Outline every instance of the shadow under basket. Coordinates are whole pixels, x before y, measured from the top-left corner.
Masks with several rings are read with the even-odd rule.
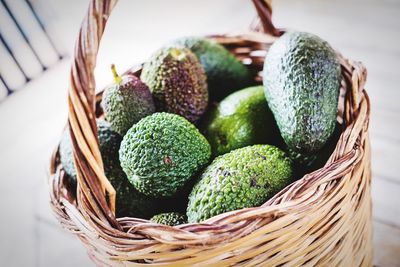
[[[69,103],[69,125],[78,177],[78,185],[75,192],[69,184],[59,160],[58,148],[51,159],[49,177],[51,205],[55,215],[62,226],[81,239],[93,261],[100,266],[150,265],[155,266],[266,266],[286,265],[290,266],[307,265],[330,266],[372,266],[372,247],[370,146],[368,132],[370,102],[365,90],[366,70],[361,63],[345,59],[339,54],[343,76],[339,109],[339,119],[345,126],[334,151],[324,167],[306,175],[288,186],[260,207],[242,209],[222,214],[198,224],[188,224],[171,227],[136,218],[114,218],[115,191],[105,177],[97,137],[95,118],[102,115],[98,105],[102,94],[95,95],[94,69],[100,40],[107,20],[116,1],[92,0],[80,30],[70,74]],[[283,31],[276,29],[271,22],[271,3],[264,0],[252,0],[258,14],[257,23],[253,23],[252,31],[246,34],[209,36],[225,47],[250,68],[256,82],[260,83],[265,52]],[[129,72],[140,73],[140,66]]]

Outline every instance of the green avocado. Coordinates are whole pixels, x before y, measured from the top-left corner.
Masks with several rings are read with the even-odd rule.
[[[106,88],[103,94],[102,105],[107,121],[109,121],[113,130],[123,136],[131,126],[142,118],[155,112],[155,105],[149,88],[135,76],[131,75],[126,75],[119,77],[113,65],[112,70],[115,78],[115,82]]]
[[[254,144],[266,144],[279,145],[283,143],[273,115],[269,108],[265,98],[264,91],[262,86],[254,86],[234,92],[223,100],[209,112],[203,121],[201,127],[204,134],[211,146],[214,157],[223,154],[232,150]]]
[[[75,168],[73,154],[72,142],[70,136],[69,128],[67,126],[62,133],[59,149],[60,161],[66,174],[67,174],[70,181],[74,184],[76,184],[77,178],[76,170]]]
[[[164,212],[176,212],[184,214],[186,214],[186,212],[188,201],[188,197],[194,185],[197,181],[197,179],[201,171],[200,169],[196,174],[186,182],[185,183],[173,196],[164,198],[162,204],[160,205],[160,209]]]
[[[291,161],[282,150],[270,145],[255,145],[234,150],[215,159],[205,170],[191,192],[187,209],[187,215],[189,223],[199,222],[222,213],[243,208],[259,206],[289,184],[291,180],[293,170]]]
[[[206,73],[209,91],[210,101],[219,101],[232,92],[250,85],[252,81],[250,73],[247,67],[244,65],[232,54],[223,46],[209,39],[201,37],[186,37],[174,41],[173,44],[182,46],[191,50],[198,58]]]
[[[98,119],[96,120],[98,135],[100,151],[102,154],[103,163],[106,171],[112,171],[112,167],[116,167],[116,168],[120,169],[119,165],[118,154],[119,147],[123,137],[113,130],[111,124],[107,121]]]
[[[187,219],[185,215],[175,212],[167,212],[169,213],[164,213],[158,214],[154,216],[150,219],[150,221],[161,224],[169,225],[170,226],[174,226],[182,224],[187,223]]]
[[[108,179],[113,186],[116,191],[116,217],[133,217],[147,219],[159,212],[163,210],[160,204],[164,203],[158,199],[146,196],[135,189],[133,185],[130,183],[122,169],[117,165],[114,169],[106,171],[106,175]]]
[[[97,126],[100,149],[102,156],[104,166],[105,174],[108,179],[116,191],[116,213],[117,217],[127,217],[149,218],[153,215],[161,211],[160,204],[162,201],[146,196],[135,189],[128,180],[119,163],[118,152],[122,137],[111,129],[111,125],[107,122],[103,120],[96,120]],[[62,165],[72,181],[72,182],[76,184],[76,172],[75,167],[73,164],[72,144],[71,142],[68,127],[64,132],[60,147],[60,156]]]
[[[149,61],[144,64],[142,69],[141,78],[149,87],[155,99],[156,107],[158,111],[163,111],[180,115],[192,122],[197,121],[206,110],[208,103],[208,92],[206,78],[203,68],[194,54],[190,50],[183,48],[170,47],[160,49],[153,55]]]
[[[314,171],[323,167],[326,163],[336,147],[338,141],[343,130],[343,126],[337,122],[333,133],[324,146],[318,151],[311,154],[303,154],[287,149],[287,153],[294,163],[295,169],[295,177],[299,178],[303,177],[306,173],[310,173]]]
[[[120,147],[119,156],[122,167],[131,183],[134,185],[137,190],[147,195],[155,197],[168,197],[172,196],[180,189],[209,161],[211,154],[210,145],[204,136],[198,131],[196,127],[184,118],[178,115],[167,113],[156,113],[141,120],[130,129],[124,137]]]
[[[115,158],[115,151],[119,152],[118,151],[120,142],[121,142],[122,138],[120,135],[110,129],[110,124],[103,120],[96,119],[97,128],[100,148],[102,155],[104,165],[107,166],[114,163],[115,159],[118,159],[118,157]],[[60,148],[59,150],[61,163],[66,173],[75,181],[77,176],[75,167],[73,159],[73,151],[72,142],[70,136],[69,128],[68,127],[64,129],[60,143]]]
[[[341,77],[341,67],[335,52],[327,42],[312,34],[301,32],[288,32],[279,38],[270,48],[266,56],[263,71],[263,81],[267,102],[274,115],[284,141],[291,150],[304,154],[314,153],[322,148],[334,131],[336,118]]]
[[[118,152],[119,148],[122,138],[119,134],[113,131],[109,122],[100,119],[96,119],[97,129],[98,134],[100,151],[102,155],[103,163],[105,167],[105,171],[112,171],[112,168],[119,166],[118,156]],[[63,131],[62,138],[60,144],[60,160],[63,167],[66,173],[75,181],[77,176],[75,166],[73,160],[73,153],[72,142],[70,136],[69,128],[68,127]]]

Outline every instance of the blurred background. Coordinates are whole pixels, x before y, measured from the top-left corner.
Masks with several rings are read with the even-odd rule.
[[[75,39],[89,0],[1,0],[0,9],[0,206],[1,213],[0,228],[0,266],[93,266],[79,240],[62,229],[53,217],[48,202],[47,171],[50,154],[56,146],[67,119],[67,94],[69,70]],[[373,183],[372,187],[373,205],[375,264],[382,266],[400,266],[400,136],[400,90],[400,0],[353,0],[349,1],[307,0],[281,0],[273,2],[273,19],[276,26],[312,32],[326,40],[346,57],[364,62],[368,70],[367,90],[372,100],[372,114],[370,126],[372,149]],[[120,72],[144,60],[156,49],[166,42],[179,36],[246,31],[256,14],[251,1],[241,0],[200,1],[176,0],[163,1],[159,0],[120,0],[109,20],[101,45],[96,70],[97,88],[101,88],[111,81],[110,64],[115,63]]]

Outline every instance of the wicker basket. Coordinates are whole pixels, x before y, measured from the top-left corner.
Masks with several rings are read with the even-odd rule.
[[[95,119],[103,114],[99,106],[101,94],[95,95],[94,69],[100,40],[107,20],[116,1],[92,0],[87,15],[84,20],[76,43],[75,56],[70,73],[69,102],[69,122],[78,176],[78,186],[76,191],[68,184],[56,150],[51,160],[50,173],[51,204],[57,218],[64,227],[81,239],[95,263],[102,266],[148,265],[155,266],[224,266],[233,265],[244,266],[307,265],[330,266],[372,266],[372,240],[370,187],[371,179],[368,128],[370,105],[368,95],[364,89],[366,70],[360,63],[345,59],[339,54],[343,76],[339,118],[346,126],[331,157],[323,168],[306,175],[286,188],[260,207],[243,209],[219,215],[199,224],[189,224],[172,227],[153,223],[146,220],[133,218],[114,218],[115,192],[105,176],[97,139]],[[276,29],[271,22],[271,1],[253,0],[259,16],[257,30],[247,34],[231,36],[225,35],[212,37],[249,65],[257,82],[261,81],[259,75],[263,65],[264,55],[258,51],[265,51],[282,31]],[[129,71],[138,74],[141,66]]]

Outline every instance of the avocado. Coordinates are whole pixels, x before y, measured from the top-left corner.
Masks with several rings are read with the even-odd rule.
[[[214,157],[223,154],[232,150],[254,144],[266,144],[279,145],[283,143],[279,131],[272,113],[269,108],[265,98],[263,86],[254,86],[234,92],[223,100],[208,113],[202,123],[201,127],[204,134],[211,146]]]
[[[99,142],[99,146],[105,168],[107,170],[111,171],[111,168],[120,164],[115,164],[115,162],[119,162],[118,159],[118,151],[121,140],[122,142],[122,137],[111,129],[110,124],[104,120],[96,119],[97,129]],[[76,183],[77,175],[73,159],[73,151],[72,142],[70,136],[69,128],[68,127],[63,131],[62,138],[60,144],[60,160],[63,167],[66,172]]]
[[[209,161],[211,154],[211,148],[205,137],[200,133],[196,127],[184,118],[176,114],[164,113],[155,113],[142,119],[130,129],[124,137],[120,147],[119,156],[121,165],[128,178],[137,190],[149,196],[158,197],[171,197],[180,189]]]
[[[96,120],[97,126],[100,149],[102,156],[104,166],[105,174],[108,179],[116,191],[116,217],[127,217],[149,218],[153,215],[161,211],[160,205],[162,201],[143,195],[134,188],[128,180],[119,163],[118,152],[122,137],[111,129],[111,124],[103,120]],[[60,145],[60,154],[61,162],[65,170],[70,177],[72,182],[76,184],[76,171],[73,162],[72,145],[68,128],[64,131],[61,144]]]
[[[153,55],[149,61],[144,64],[142,69],[141,78],[149,87],[155,99],[156,107],[158,111],[163,111],[180,115],[192,122],[197,121],[206,110],[208,103],[208,92],[206,78],[203,68],[194,54],[190,50],[183,48],[170,47],[160,49]]]
[[[69,181],[73,184],[76,185],[77,177],[77,175],[74,163],[73,152],[72,142],[70,136],[69,128],[67,127],[66,127],[63,132],[61,138],[61,139],[59,147],[59,152],[61,165],[62,165],[65,172],[68,176]]]
[[[116,217],[128,217],[149,218],[160,211],[160,205],[161,201],[155,198],[149,197],[141,193],[134,188],[127,178],[120,165],[119,158],[119,150],[122,139],[120,135],[113,131],[111,125],[107,121],[101,120],[97,120],[99,142],[106,176],[116,191]]]
[[[158,214],[154,216],[150,219],[150,221],[161,224],[169,225],[170,226],[174,226],[182,224],[187,223],[187,219],[185,215],[175,212],[170,212],[168,213],[164,213]]]
[[[332,154],[335,149],[341,135],[343,131],[343,125],[336,123],[335,129],[333,133],[324,146],[317,154],[316,158],[312,163],[308,169],[308,172],[310,172],[318,169],[323,167],[326,163]]]
[[[110,171],[112,170],[111,167],[119,167],[118,153],[119,147],[123,137],[113,130],[111,125],[108,121],[97,119],[96,121],[97,127],[97,131],[99,142],[99,147],[102,154],[103,163],[105,170]]]
[[[338,141],[343,130],[343,126],[337,122],[333,133],[324,146],[318,151],[311,154],[303,154],[287,149],[287,152],[290,158],[293,160],[295,168],[295,174],[296,178],[302,178],[306,173],[310,173],[314,171],[323,167],[326,163],[336,147]]]
[[[147,196],[137,191],[127,178],[121,167],[114,165],[110,171],[109,168],[111,167],[106,167],[106,176],[116,191],[116,217],[133,217],[147,219],[159,212],[163,210],[160,205],[164,202],[161,200]]]
[[[196,173],[187,181],[185,183],[174,195],[170,197],[162,198],[162,204],[160,205],[160,209],[164,212],[178,212],[186,215],[186,211],[188,202],[188,197],[202,170],[201,168],[200,170]]]
[[[142,118],[155,112],[155,105],[149,88],[135,76],[130,74],[119,77],[116,71],[114,65],[112,65],[112,70],[115,79],[114,83],[108,86],[103,93],[102,105],[107,121],[109,121],[113,130],[123,136],[131,126]]]
[[[205,71],[209,90],[210,102],[219,102],[227,95],[237,90],[245,87],[251,85],[252,81],[250,73],[247,67],[243,64],[223,46],[209,39],[202,37],[186,37],[174,41],[173,44],[182,46],[191,50],[198,58]]]
[[[189,197],[189,201],[187,211],[188,222],[193,223],[202,221],[219,214],[229,211],[250,207],[258,206],[262,204],[286,186],[291,180],[293,170],[291,161],[281,149],[270,145],[255,145],[234,150],[228,153],[218,157],[207,167],[194,187]]]
[[[334,131],[336,118],[341,77],[341,67],[335,52],[327,42],[312,34],[301,32],[288,32],[279,38],[270,48],[266,56],[263,71],[263,81],[267,102],[274,115],[284,141],[291,150],[304,154],[314,153],[322,148]]]

